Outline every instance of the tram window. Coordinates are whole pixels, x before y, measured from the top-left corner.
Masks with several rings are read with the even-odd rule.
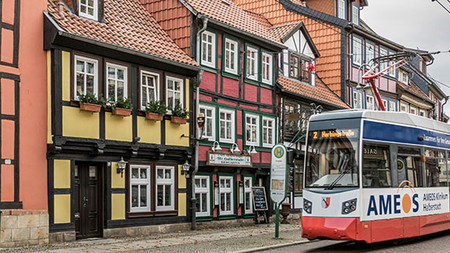
[[[415,148],[411,148],[399,147],[398,150],[397,162],[397,166],[398,170],[406,170],[406,179],[415,187],[419,187],[423,186],[422,174],[421,173],[422,165],[423,161],[420,154],[420,150]]]
[[[389,163],[389,146],[384,145],[368,144],[364,144],[363,153],[363,158],[362,179],[363,187],[370,188],[377,188],[390,187],[392,186],[391,173]]]
[[[442,151],[434,150],[425,150],[425,160],[426,177],[427,187],[432,187],[447,186],[447,176],[442,172],[446,169],[445,162],[445,156]]]

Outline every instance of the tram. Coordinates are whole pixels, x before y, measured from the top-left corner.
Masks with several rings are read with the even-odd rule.
[[[356,110],[342,110],[312,116],[309,123],[306,144],[302,220],[302,236],[309,239],[321,238],[362,241],[370,243],[403,238],[415,237],[450,229],[449,196],[450,142],[450,125],[420,116],[399,112]]]

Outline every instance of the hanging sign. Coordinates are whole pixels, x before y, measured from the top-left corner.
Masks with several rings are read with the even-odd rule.
[[[285,199],[286,195],[287,181],[287,151],[285,146],[281,144],[277,144],[272,148],[271,157],[271,162],[270,185],[270,196],[272,200],[277,203],[281,203]]]

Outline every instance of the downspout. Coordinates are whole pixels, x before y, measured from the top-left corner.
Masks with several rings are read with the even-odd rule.
[[[449,98],[449,96],[447,96],[444,98],[445,100],[444,104],[443,102],[441,106],[441,110],[440,114],[442,115],[440,115],[441,119],[440,118],[441,122],[444,118],[444,107],[447,102],[448,102]]]
[[[198,167],[199,161],[198,157],[199,149],[199,140],[202,138],[201,133],[199,135],[198,126],[194,123],[195,133],[195,155],[194,153],[195,159],[194,170],[192,171],[191,180],[192,189],[191,204],[191,230],[196,230],[196,208],[195,187],[195,176],[198,171]],[[201,29],[197,32],[196,39],[196,60],[200,65],[200,37],[201,33],[207,29],[207,25],[208,21],[207,17],[200,14],[196,16],[203,21],[203,25]],[[193,117],[195,123],[197,123],[196,119],[199,114],[199,87],[201,80],[201,70],[199,73],[200,77],[196,85],[195,110],[195,117]]]

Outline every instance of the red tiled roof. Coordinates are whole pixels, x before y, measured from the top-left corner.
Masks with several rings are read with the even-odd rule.
[[[102,23],[82,18],[74,14],[64,5],[63,12],[63,17],[58,11],[58,4],[59,0],[48,0],[48,12],[61,29],[68,33],[128,49],[177,62],[193,66],[199,66],[196,62],[183,52],[159,25],[153,17],[141,6],[137,0],[110,0],[104,1],[104,23]]]
[[[427,95],[418,88],[415,84],[410,82],[410,85],[405,84],[402,82],[398,82],[398,83],[402,89],[407,90],[411,93],[417,96],[418,97],[423,99],[429,102],[433,103]]]
[[[273,35],[275,37],[281,40],[283,38],[294,28],[300,23],[297,22],[295,23],[294,23],[283,25],[276,26],[269,28],[269,33],[270,31]]]
[[[272,26],[272,24],[261,14],[260,14],[246,10],[244,10],[247,14],[248,15],[250,16],[261,25],[266,28],[271,28]]]
[[[310,99],[322,101],[328,104],[331,104],[343,108],[351,108],[341,100],[327,88],[324,84],[317,80],[316,83],[316,87],[312,86],[293,80],[287,78],[280,74],[279,77],[279,83],[282,87],[284,89],[290,92],[297,94],[302,97],[305,97]]]
[[[267,31],[267,29],[256,21],[242,9],[238,6],[231,0],[227,0],[227,4],[222,0],[185,0],[189,5],[199,13],[213,19],[245,32],[249,33],[270,41],[278,43],[282,48],[283,46],[277,38],[273,37],[273,35]]]

